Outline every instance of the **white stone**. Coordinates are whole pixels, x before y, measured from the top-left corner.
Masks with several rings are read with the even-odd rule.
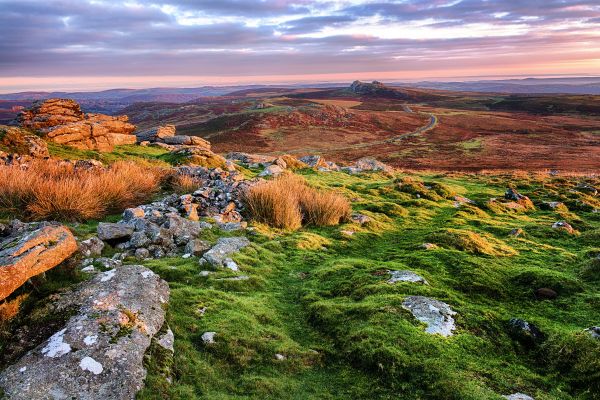
[[[429,284],[424,278],[417,274],[411,271],[407,270],[399,270],[401,271],[390,270],[391,278],[386,282],[393,284],[397,282],[404,282],[421,283],[427,285]]]
[[[84,343],[88,346],[95,344],[97,341],[98,336],[96,335],[91,335],[84,338]]]
[[[116,273],[116,269],[112,269],[112,270],[107,271],[102,274],[101,282],[105,282],[109,281],[114,277]]]
[[[202,341],[206,344],[210,344],[215,343],[215,342],[214,338],[216,334],[216,332],[204,332],[201,337]]]

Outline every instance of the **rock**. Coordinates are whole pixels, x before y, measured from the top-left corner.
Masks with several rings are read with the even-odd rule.
[[[202,341],[206,344],[211,344],[215,343],[214,336],[215,338],[216,332],[204,332],[201,337]]]
[[[247,167],[252,168],[266,167],[272,164],[277,159],[272,156],[265,156],[256,154],[252,154],[237,152],[231,152],[226,155],[226,160],[236,161],[243,165]]]
[[[587,193],[593,196],[599,195],[598,194],[598,189],[595,187],[587,183],[584,182],[577,185],[576,185],[575,189],[581,192]]]
[[[438,246],[436,244],[432,243],[423,243],[420,247],[426,250],[433,250],[438,248]]]
[[[170,124],[168,125],[160,126],[144,131],[136,133],[137,141],[142,142],[146,141],[149,142],[154,142],[161,141],[167,137],[171,137],[176,135],[176,129],[175,125]]]
[[[77,251],[78,245],[72,233],[64,226],[57,224],[41,223],[43,224],[33,223],[19,229],[12,229],[10,235],[0,241],[0,291],[0,300],[5,299],[15,290],[25,283],[28,279],[55,267],[60,264]]]
[[[566,207],[564,203],[556,201],[551,201],[549,202],[542,202],[540,206],[540,208],[541,208],[545,210],[556,210],[565,209]]]
[[[387,272],[390,272],[391,278],[386,282],[393,284],[399,282],[406,282],[421,283],[427,285],[429,284],[424,278],[417,274],[411,271],[407,270],[391,270]]]
[[[553,229],[562,230],[568,233],[569,234],[574,234],[575,230],[570,224],[565,221],[558,221],[554,223],[553,222],[552,227]]]
[[[129,221],[138,218],[144,218],[145,214],[144,210],[140,207],[135,207],[137,208],[130,208],[126,209],[123,213],[123,220],[125,221]]]
[[[524,233],[523,229],[519,228],[514,228],[509,232],[509,236],[516,237],[518,237]]]
[[[206,241],[198,239],[194,239],[189,241],[185,247],[184,252],[186,254],[190,254],[194,256],[200,256],[202,255],[211,248],[210,244]]]
[[[287,358],[283,355],[278,353],[276,354],[275,355],[275,359],[279,361],[282,361],[286,359]]]
[[[226,261],[230,261],[229,256],[237,252],[251,243],[246,237],[230,237],[228,238],[219,238],[215,246],[205,253],[200,261],[202,263],[207,263],[213,266],[225,266]]]
[[[557,298],[558,296],[557,292],[549,288],[540,288],[535,290],[534,294],[535,294],[536,299],[541,300],[552,300]]]
[[[526,321],[522,319],[513,318],[509,320],[509,332],[514,339],[527,346],[532,346],[538,343],[544,339],[544,336],[537,326]]]
[[[514,393],[514,394],[502,396],[505,398],[509,400],[535,400],[535,399],[527,395],[520,393]]]
[[[529,199],[528,197],[521,194],[515,189],[512,188],[508,188],[505,193],[505,199],[515,201],[519,201],[525,199]]]
[[[79,250],[81,254],[85,257],[92,257],[101,255],[102,251],[104,248],[104,242],[97,237],[94,236],[86,240],[80,242],[79,246]]]
[[[5,126],[0,125],[0,145],[6,148],[13,153],[30,156],[34,158],[49,158],[50,156],[46,142],[41,138],[21,128]]]
[[[358,224],[363,225],[371,221],[371,220],[368,216],[361,214],[357,213],[353,213],[350,218],[351,221]]]
[[[136,248],[134,255],[137,260],[144,260],[150,258],[150,253],[148,249],[144,248],[138,248],[137,250]]]
[[[115,145],[133,144],[137,141],[134,134],[135,126],[129,123],[127,116],[120,116],[116,117],[100,114],[83,114],[77,102],[67,99],[49,99],[37,101],[28,109],[21,112],[17,120],[22,127],[39,131],[45,134],[46,138],[51,141],[84,150],[112,151]]]
[[[328,168],[328,166],[322,156],[316,155],[310,155],[299,158],[299,162],[300,161],[305,164],[312,168],[317,168],[319,167]]]
[[[284,172],[284,168],[278,165],[274,164],[272,164],[264,169],[259,175],[261,177],[267,176],[271,176],[275,177],[278,176]]]
[[[591,337],[596,339],[600,339],[600,326],[595,326],[587,329],[585,329],[585,332],[588,332],[591,336]]]
[[[476,205],[477,204],[476,202],[472,200],[462,196],[457,195],[455,196],[454,197],[454,201],[455,201],[461,205],[464,204]]]
[[[416,319],[428,325],[425,332],[432,334],[438,334],[445,337],[450,336],[455,328],[454,320],[452,316],[456,314],[449,305],[440,301],[421,296],[409,296],[402,303],[403,307],[411,312]]]
[[[127,400],[135,398],[137,392],[142,388],[146,373],[143,363],[144,355],[154,336],[163,325],[165,318],[165,305],[169,297],[168,285],[151,271],[141,266],[123,266],[97,275],[70,292],[63,294],[57,302],[57,309],[77,306],[78,312],[68,320],[64,328],[0,373],[0,385],[7,397],[14,400],[25,399],[106,399]]]
[[[185,147],[183,148],[179,148],[172,150],[171,154],[176,157],[180,165],[186,165],[210,168],[227,168],[227,161],[221,156],[204,147]]]
[[[146,234],[144,231],[133,232],[129,241],[129,247],[137,249],[141,248],[146,247],[151,244],[151,240],[150,239]]]
[[[106,223],[100,222],[97,228],[97,233],[99,238],[104,241],[109,242],[115,242],[124,241],[130,238],[133,233],[134,229],[130,226],[125,224],[115,223]]]
[[[355,162],[355,167],[362,172],[363,171],[380,171],[389,173],[393,172],[393,168],[379,161],[372,157],[363,157]]]

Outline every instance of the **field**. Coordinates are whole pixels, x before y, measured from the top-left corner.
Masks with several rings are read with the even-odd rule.
[[[439,184],[437,192],[426,190],[420,198],[398,189],[392,178],[376,175],[356,177],[336,173],[326,174],[303,173],[314,186],[335,188],[354,200],[353,209],[371,217],[367,225],[348,224],[330,228],[307,228],[291,234],[258,225],[256,233],[248,236],[254,244],[235,258],[247,279],[235,281],[233,272],[218,271],[206,277],[199,276],[195,260],[165,259],[145,263],[170,283],[172,295],[168,322],[176,334],[173,384],[169,386],[156,370],[139,398],[146,399],[236,398],[319,399],[363,398],[382,399],[501,399],[500,395],[522,391],[538,399],[598,399],[598,343],[581,332],[600,320],[600,299],[595,289],[599,276],[590,256],[595,254],[600,221],[594,213],[562,210],[520,212],[487,208],[488,198],[501,196],[510,183],[537,201],[576,196],[567,192],[577,181],[519,176],[422,175],[409,178]],[[422,295],[445,301],[456,311],[457,334],[448,338],[428,334],[401,304],[408,295]],[[545,336],[539,342],[511,334],[509,319],[518,317],[538,326]],[[407,269],[422,275],[430,285],[405,282],[389,284],[390,271]],[[581,232],[573,235],[550,227],[555,221],[567,218]],[[559,292],[557,300],[537,299],[533,292],[544,286]],[[454,192],[477,201],[478,205],[456,206],[450,196]],[[205,345],[200,338],[205,331],[216,331],[215,344]],[[451,232],[474,233],[466,243],[454,241]],[[518,237],[510,237],[509,232],[517,227],[525,231]],[[424,242],[438,244],[432,250],[421,247]]]
[[[334,161],[350,161],[363,156],[374,156],[397,167],[410,169],[479,171],[484,170],[534,170],[595,171],[600,163],[600,139],[597,134],[600,118],[596,96],[547,95],[541,96],[479,94],[455,92],[411,90],[400,91],[402,97],[392,98],[375,94],[356,94],[345,89],[283,90],[247,91],[185,104],[137,104],[125,110],[142,129],[165,123],[175,123],[181,133],[201,136],[211,141],[218,152],[240,151],[273,154],[291,153],[297,155],[320,154]],[[435,118],[435,127],[428,126]]]

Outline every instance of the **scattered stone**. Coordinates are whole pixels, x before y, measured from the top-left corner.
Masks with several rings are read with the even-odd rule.
[[[106,279],[105,274],[100,274],[69,292],[62,294],[55,304],[57,312],[75,306],[79,311],[67,321],[65,327],[3,371],[0,375],[0,386],[7,398],[16,400],[56,398],[65,399],[107,399],[128,400],[134,398],[143,385],[146,373],[143,363],[144,355],[154,336],[163,325],[165,318],[164,304],[169,300],[168,284],[143,266],[124,266],[113,271],[112,279]]]
[[[40,223],[24,224],[13,221],[11,233],[0,241],[0,292],[0,300],[4,299],[26,282],[30,278],[55,267],[60,264],[77,251],[78,245],[73,235],[65,226],[49,223]]]
[[[424,278],[417,274],[411,271],[407,270],[391,270],[387,272],[390,272],[391,278],[386,282],[393,284],[399,282],[406,282],[421,283],[427,285],[429,284]]]
[[[271,176],[275,177],[280,175],[281,174],[286,170],[279,165],[273,164],[268,166],[258,175],[261,177],[267,176]]]
[[[370,222],[371,221],[370,217],[367,216],[363,214],[355,213],[351,215],[350,220],[353,222],[358,224],[363,225]]]
[[[355,162],[355,165],[353,166],[342,167],[341,170],[351,174],[355,174],[360,173],[367,171],[378,171],[382,172],[391,173],[394,171],[393,168],[371,157],[363,157]]]
[[[277,353],[276,355],[275,353],[275,359],[278,361],[284,361],[286,358],[287,357],[281,354]]]
[[[167,331],[162,335],[157,337],[157,342],[160,346],[174,354],[174,334],[170,328],[167,328]]]
[[[123,220],[125,221],[129,221],[138,218],[143,218],[145,217],[145,213],[143,209],[144,208],[138,207],[134,208],[130,208],[126,209],[123,213]]]
[[[79,243],[79,252],[85,257],[92,257],[101,255],[104,248],[104,242],[97,237],[98,236],[94,236],[90,238]]]
[[[212,248],[204,254],[200,261],[200,265],[207,263],[213,266],[225,266],[226,261],[231,260],[229,256],[237,252],[251,243],[246,237],[229,237],[227,238],[220,238]]]
[[[137,260],[144,260],[150,258],[150,253],[148,249],[144,248],[138,248],[137,250],[136,248],[134,255]]]
[[[514,228],[509,232],[509,236],[516,237],[518,237],[524,233],[523,229],[519,228]]]
[[[545,210],[553,210],[566,209],[566,207],[564,203],[556,201],[551,201],[549,202],[542,202],[540,206],[540,208],[541,208]]]
[[[188,242],[184,250],[185,254],[189,254],[195,256],[201,256],[207,251],[211,248],[210,243],[206,241],[198,239],[193,239]]]
[[[527,395],[520,393],[516,393],[514,394],[502,396],[509,400],[535,400],[535,399]]]
[[[206,332],[202,334],[201,338],[204,344],[211,344],[215,343],[214,337],[215,339],[216,332]]]
[[[600,326],[594,326],[584,330],[587,332],[591,335],[591,337],[596,339],[600,339]]]
[[[568,233],[569,234],[574,234],[575,230],[570,224],[565,221],[558,221],[554,223],[553,222],[552,227],[553,229],[562,230]]]
[[[455,195],[454,197],[454,201],[461,205],[464,204],[476,205],[477,203],[474,201],[470,199],[459,195]]]
[[[509,320],[509,332],[514,339],[525,345],[530,346],[534,345],[538,343],[545,338],[544,336],[537,326],[526,321],[522,319],[514,318]]]
[[[134,231],[133,227],[125,224],[113,223],[106,223],[102,222],[98,224],[97,230],[98,238],[104,241],[109,242],[115,242],[124,241],[130,238]]]
[[[445,337],[450,336],[455,328],[454,320],[452,316],[456,314],[447,304],[437,300],[421,296],[409,296],[402,303],[403,307],[411,312],[416,319],[428,325],[425,332],[432,334],[438,334]]]
[[[535,295],[536,299],[541,300],[552,300],[557,298],[559,294],[555,291],[549,288],[540,288],[535,290]]]
[[[433,250],[438,248],[438,246],[436,244],[432,243],[423,243],[420,247],[426,250]]]
[[[341,230],[340,233],[345,236],[352,236],[357,232],[350,230]]]

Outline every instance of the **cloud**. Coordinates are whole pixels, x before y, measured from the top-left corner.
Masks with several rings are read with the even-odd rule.
[[[0,77],[31,76],[124,76],[193,75],[204,76],[329,74],[368,71],[390,72],[419,71],[439,74],[461,68],[473,69],[496,66],[497,70],[546,64],[544,70],[564,71],[565,65],[580,66],[591,69],[600,67],[600,6],[596,0],[410,0],[403,1],[315,0],[147,0],[128,1],[108,0],[0,0]]]

